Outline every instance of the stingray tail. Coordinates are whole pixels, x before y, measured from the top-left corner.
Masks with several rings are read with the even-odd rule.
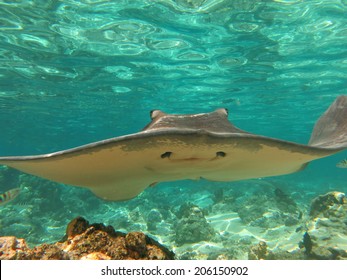
[[[327,110],[318,120],[313,130],[309,143],[309,145],[324,148],[340,150],[347,148],[347,95],[342,95],[337,98],[330,106]]]

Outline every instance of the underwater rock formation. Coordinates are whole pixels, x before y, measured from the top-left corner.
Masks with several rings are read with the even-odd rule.
[[[332,208],[337,205],[341,205],[347,203],[347,199],[344,193],[334,191],[323,195],[321,195],[317,197],[312,201],[310,209],[310,213],[309,213],[311,217],[316,217],[320,214],[322,213],[324,215],[325,212],[329,212],[328,210]]]
[[[251,247],[248,254],[248,259],[251,260],[260,260],[273,259],[272,253],[271,252],[267,250],[267,246],[266,242],[262,241],[256,245]]]
[[[113,227],[100,224],[91,224],[82,217],[78,217],[71,221],[67,227],[66,234],[62,240],[53,244],[43,244],[31,249],[26,243],[24,239],[18,239],[12,236],[0,237],[0,259],[7,259],[18,260],[22,259],[33,260],[61,259],[70,260],[88,259],[93,260],[111,259],[118,260],[136,260],[140,259],[147,260],[159,260],[174,259],[174,253],[169,250],[151,238],[140,232],[134,232],[124,233],[115,231]]]
[[[256,193],[252,196],[240,202],[236,209],[243,222],[251,226],[255,226],[268,229],[277,227],[282,225],[291,226],[298,224],[302,217],[302,212],[291,197],[278,188],[276,188],[272,191]]]
[[[147,229],[151,231],[153,231],[157,230],[157,224],[161,222],[163,219],[162,215],[159,210],[155,209],[151,209],[147,216]]]
[[[345,194],[340,192],[335,191],[322,195],[321,195],[314,199],[311,204],[310,213],[311,220],[308,221],[307,225],[308,231],[306,232],[301,245],[306,248],[306,254],[308,259],[323,259],[327,260],[338,259],[347,259],[347,200]]]
[[[279,250],[277,249],[274,251],[269,250],[268,246],[265,241],[261,241],[256,245],[252,246],[249,248],[248,257],[249,260],[303,260],[308,258],[305,256],[304,252],[300,250],[297,250],[290,252],[283,250]]]
[[[316,242],[315,243],[312,239],[316,239],[316,237],[311,238],[310,234],[306,231],[303,237],[303,241],[299,244],[300,247],[305,248],[305,259],[320,260],[346,260],[347,258],[347,250],[339,249],[334,246],[328,247],[330,246],[324,246],[320,245],[320,240],[316,240]]]
[[[214,237],[215,233],[213,229],[206,219],[202,210],[197,206],[192,204],[186,203],[181,206],[179,211],[177,214],[178,220],[175,225],[175,241],[178,246],[187,243],[196,243],[203,240],[207,241]]]

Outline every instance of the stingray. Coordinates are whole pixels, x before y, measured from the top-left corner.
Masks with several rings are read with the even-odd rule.
[[[309,143],[305,145],[250,133],[242,130],[233,125],[228,119],[228,111],[224,109],[219,109],[210,113],[180,115],[172,114],[167,114],[159,110],[151,110],[151,122],[140,132],[104,140],[70,149],[42,155],[26,156],[0,157],[0,163],[37,176],[61,183],[88,188],[98,197],[108,200],[127,200],[136,196],[149,186],[153,186],[159,182],[163,182],[187,179],[204,179],[214,181],[232,181],[287,174],[302,170],[310,161],[334,154],[347,148],[347,96],[339,96],[315,124]]]

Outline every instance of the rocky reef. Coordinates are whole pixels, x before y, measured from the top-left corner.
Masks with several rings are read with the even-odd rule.
[[[317,197],[312,201],[309,213],[310,217],[307,223],[307,231],[300,246],[306,248],[306,254],[308,259],[324,259],[328,260],[335,259],[342,259],[347,260],[347,199],[344,193],[333,191]]]
[[[237,211],[243,222],[252,226],[256,226],[264,228],[273,228],[284,224],[286,226],[292,226],[298,224],[303,214],[293,199],[280,188],[275,188],[266,192],[261,192],[257,195],[252,196],[241,203],[244,204],[237,207]]]
[[[115,231],[113,227],[102,224],[91,224],[82,217],[77,217],[69,223],[66,230],[66,234],[62,240],[53,244],[43,244],[30,249],[24,239],[18,239],[13,236],[0,237],[0,260],[49,260],[53,259],[58,260],[153,260],[163,260],[174,259],[174,253],[157,242],[153,239],[140,232],[134,232],[124,233]]]
[[[309,215],[314,218],[320,215],[326,216],[328,217],[339,208],[341,208],[340,206],[347,203],[347,199],[344,193],[333,191],[317,197],[313,199],[311,204],[310,209]]]
[[[273,251],[269,250],[269,249],[266,242],[262,241],[259,242],[259,243],[249,248],[248,257],[249,260],[302,260],[307,259],[304,252],[301,250],[296,250],[292,252],[290,252],[283,250],[279,250]]]
[[[205,240],[209,240],[216,234],[211,226],[207,221],[202,210],[196,205],[188,203],[182,205],[176,215],[178,219],[175,225],[175,241],[177,245],[181,245],[187,243],[194,243]]]
[[[256,245],[251,247],[249,251],[248,256],[249,260],[262,260],[271,258],[271,252],[268,251],[266,242],[262,241],[258,244]]]

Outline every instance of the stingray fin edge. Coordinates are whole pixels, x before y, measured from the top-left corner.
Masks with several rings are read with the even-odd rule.
[[[343,95],[336,98],[336,99],[330,106],[323,115],[319,118],[314,127],[309,144],[309,145],[322,148],[338,149],[342,150],[347,148],[347,95]]]

